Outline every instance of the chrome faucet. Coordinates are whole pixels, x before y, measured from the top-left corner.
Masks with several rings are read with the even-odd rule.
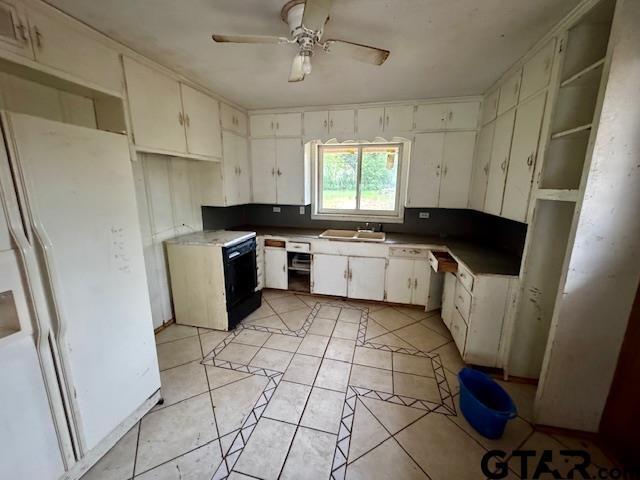
[[[358,232],[381,232],[382,230],[382,224],[380,223],[376,224],[372,224],[368,222],[366,222],[364,226],[365,227],[358,227]]]

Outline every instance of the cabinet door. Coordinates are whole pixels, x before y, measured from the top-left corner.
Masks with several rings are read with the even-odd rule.
[[[355,132],[355,110],[336,110],[334,111],[329,111],[329,134],[333,136],[352,136]]]
[[[302,136],[302,113],[287,113],[285,114],[281,114],[275,115],[275,128],[276,136],[284,137],[293,136]]]
[[[327,111],[310,111],[304,113],[304,133],[305,137],[322,138],[326,137],[328,134],[328,126],[329,124]]]
[[[456,278],[455,274],[451,273],[446,273],[445,275],[442,302],[442,307],[441,316],[446,326],[450,329],[452,324],[455,298]]]
[[[411,158],[408,183],[407,206],[411,207],[422,208],[437,207],[440,188],[440,178],[443,153],[444,139],[444,133],[424,133],[420,134],[416,134],[411,154]]]
[[[238,203],[243,204],[251,203],[251,167],[249,158],[247,138],[236,134],[235,139],[236,144],[235,148],[236,154],[236,160],[238,168],[237,189],[238,187]]]
[[[413,260],[413,280],[412,304],[417,305],[426,306],[429,298],[429,286],[430,274],[432,273],[429,261],[425,259]]]
[[[444,141],[442,177],[440,187],[440,192],[438,206],[441,208],[466,208],[468,204],[468,199],[476,134],[473,132],[446,132]]]
[[[108,47],[80,29],[77,23],[64,21],[42,13],[34,9],[29,12],[29,18],[32,31],[32,38],[36,60],[41,63],[61,70],[112,91],[121,92],[123,87],[122,71],[118,52]]]
[[[265,288],[282,289],[286,290],[288,286],[287,255],[286,249],[282,248],[265,247],[264,252],[265,274]]]
[[[289,205],[300,205],[304,204],[304,186],[305,188],[304,156],[303,145],[301,139],[278,139],[276,145],[277,167],[277,203]]]
[[[163,150],[173,152],[186,153],[186,142],[179,83],[171,78],[164,75],[158,71],[125,57],[124,61],[130,111],[132,122],[135,143],[138,147]]]
[[[348,257],[344,256],[320,254],[314,254],[312,258],[312,293],[317,294],[332,295],[346,297],[347,293]]]
[[[384,297],[386,260],[382,258],[349,257],[349,273],[348,296],[350,298],[372,300],[382,301]]]
[[[479,211],[483,211],[488,179],[492,145],[495,128],[495,121],[481,128],[479,135],[473,167],[472,177],[469,198],[469,208]]]
[[[410,304],[412,301],[412,295],[414,280],[413,276],[414,270],[414,260],[405,258],[391,257],[389,260],[386,273],[386,301],[397,303]]]
[[[222,128],[233,131],[242,135],[246,135],[247,131],[247,118],[245,114],[226,104],[222,103],[220,109],[220,115]]]
[[[497,115],[501,115],[502,114],[511,108],[517,105],[520,91],[521,78],[522,74],[522,70],[520,70],[508,78],[501,87],[500,92]]]
[[[239,193],[238,154],[237,150],[238,144],[235,133],[223,131],[222,135],[223,145],[223,170],[225,201],[225,205],[235,205],[239,203],[240,196]]]
[[[502,216],[522,222],[526,221],[528,205],[540,134],[541,127],[546,101],[546,91],[529,101],[519,106],[517,110],[511,151],[504,195],[504,200],[502,208]]]
[[[500,91],[501,90],[497,89],[490,93],[485,96],[483,100],[481,123],[483,126],[492,121],[496,118]]]
[[[0,0],[0,48],[22,55],[33,58],[33,53],[28,26],[25,15],[20,5],[13,1],[4,0]]]
[[[249,119],[250,127],[250,133],[251,137],[267,137],[275,135],[275,120],[273,115],[251,115]]]
[[[461,102],[459,103],[452,103],[449,106],[446,124],[446,128],[452,130],[475,130],[477,127],[479,110],[480,106],[479,102]]]
[[[442,130],[445,128],[445,124],[448,113],[448,104],[427,104],[425,105],[418,105],[415,114],[415,129],[419,131],[426,130]]]
[[[414,109],[413,105],[407,105],[405,106],[393,106],[385,108],[385,123],[384,130],[387,132],[405,132],[413,130],[413,117]]]
[[[185,117],[187,144],[188,152],[194,154],[213,157],[221,157],[222,154],[221,147],[220,115],[218,102],[205,94],[183,84],[181,84],[182,98],[183,108]]]
[[[499,215],[502,207],[503,196],[512,138],[515,118],[515,109],[512,109],[498,118],[495,123],[494,137],[491,152],[491,157],[487,187],[485,198],[484,211],[494,215]]]
[[[253,202],[265,204],[277,204],[276,189],[276,139],[251,139],[251,158],[253,193]]]
[[[373,137],[382,135],[384,127],[384,107],[377,107],[373,108],[365,108],[357,110],[357,134],[371,136],[370,141]]]
[[[248,130],[248,118],[246,114],[235,109],[236,132],[243,136],[247,136]]]
[[[541,89],[546,87],[549,83],[553,61],[555,50],[555,39],[553,39],[547,44],[526,63],[523,68],[522,81],[520,89],[520,99],[526,99]]]

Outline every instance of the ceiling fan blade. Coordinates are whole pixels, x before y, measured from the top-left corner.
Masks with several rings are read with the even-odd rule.
[[[390,52],[386,50],[341,40],[332,40],[326,40],[327,51],[348,57],[363,62],[378,65],[382,65],[386,60],[390,54]]]
[[[300,55],[296,55],[293,60],[289,77],[289,82],[298,82],[304,80],[305,76],[303,69],[304,56]]]
[[[213,34],[212,39],[218,43],[245,43],[268,44],[276,44],[289,43],[289,39],[282,37],[262,35],[225,35]]]
[[[318,31],[323,29],[329,15],[333,0],[306,0],[303,14],[302,23],[306,28],[314,31]]]

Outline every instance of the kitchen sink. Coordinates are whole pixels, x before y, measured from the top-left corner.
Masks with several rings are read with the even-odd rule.
[[[320,234],[319,237],[328,239],[337,240],[357,241],[380,242],[385,242],[386,236],[384,232],[363,231],[330,229]]]

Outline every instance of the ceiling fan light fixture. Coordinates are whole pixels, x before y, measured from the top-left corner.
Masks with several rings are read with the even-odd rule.
[[[305,75],[309,75],[311,73],[312,69],[311,59],[311,55],[307,54],[308,55],[300,54],[303,56],[303,60],[302,69]]]

